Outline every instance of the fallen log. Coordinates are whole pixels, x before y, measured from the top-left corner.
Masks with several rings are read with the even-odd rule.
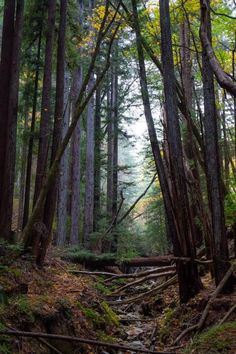
[[[166,352],[154,351],[146,349],[138,349],[133,347],[116,344],[112,344],[104,342],[93,340],[77,337],[68,336],[64,335],[58,335],[39,332],[14,331],[10,330],[0,330],[0,335],[15,336],[25,337],[36,338],[43,338],[61,340],[68,341],[72,341],[86,344],[90,345],[110,348],[119,350],[128,351],[138,352],[142,353],[163,354],[176,354],[173,352]]]
[[[113,257],[104,258],[99,256],[90,257],[86,258],[85,256],[81,257],[77,256],[72,258],[68,257],[65,259],[72,262],[81,264],[88,269],[95,270],[102,269],[108,266],[116,266],[120,268],[123,273],[128,273],[130,268],[145,267],[154,267],[152,266],[160,267],[169,266],[176,262],[183,262],[187,263],[191,261],[191,259],[187,257],[175,257],[171,255],[167,255],[165,256],[139,257],[123,261],[122,262]],[[195,259],[194,262],[201,264],[209,265],[214,261],[208,260]]]

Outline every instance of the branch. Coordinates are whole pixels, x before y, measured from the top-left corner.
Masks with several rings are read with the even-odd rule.
[[[125,300],[117,301],[110,301],[109,304],[114,305],[120,305],[134,303],[140,300],[142,300],[146,297],[155,293],[156,294],[162,290],[163,290],[169,286],[172,285],[178,281],[177,275],[175,275],[175,276],[169,279],[169,280],[162,284],[144,293],[142,293],[139,295]]]
[[[224,286],[233,273],[235,265],[232,265],[231,266],[228,270],[223,278],[215,290],[212,294],[206,306],[198,323],[186,329],[178,336],[174,342],[174,344],[176,344],[187,334],[195,330],[199,331],[203,326],[208,315],[210,308],[211,305],[221,291],[224,287]]]
[[[27,337],[36,338],[44,338],[60,340],[77,342],[97,346],[110,348],[118,350],[129,351],[137,352],[137,348],[126,346],[116,344],[112,344],[104,342],[93,340],[77,337],[62,335],[49,334],[40,332],[27,332],[23,331],[1,330],[0,335],[15,336]],[[165,352],[153,351],[145,349],[138,349],[138,352],[143,353],[164,354],[175,354],[172,352]]]
[[[164,277],[172,275],[175,275],[176,272],[174,271],[169,271],[167,272],[159,273],[155,274],[151,274],[147,276],[137,280],[131,282],[125,285],[120,287],[114,291],[110,294],[108,295],[110,296],[119,295],[120,293],[121,292],[132,286],[134,286],[141,283],[154,279],[161,278],[159,277]]]
[[[209,8],[208,10],[207,5],[204,0],[202,0],[201,13],[201,17],[200,36],[203,48],[205,49],[209,62],[219,85],[235,97],[236,97],[236,85],[229,77],[224,71],[219,62],[215,54],[208,36],[207,29],[209,13]]]
[[[117,222],[117,224],[120,224],[130,213],[135,207],[138,203],[146,194],[149,189],[154,182],[157,176],[157,174],[155,174],[152,179],[151,181],[145,190],[135,201],[130,207],[124,214]]]
[[[233,313],[236,308],[236,304],[234,304],[230,309],[219,323],[219,325],[222,325],[225,321],[226,323],[226,320],[230,317],[231,313]]]

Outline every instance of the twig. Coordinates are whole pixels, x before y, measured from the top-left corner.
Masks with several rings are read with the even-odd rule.
[[[145,349],[139,349],[128,346],[126,346],[115,344],[108,343],[99,341],[82,338],[63,335],[58,335],[39,332],[12,331],[10,330],[8,331],[4,330],[6,331],[1,330],[0,335],[15,336],[27,337],[38,338],[45,338],[61,340],[68,341],[72,341],[92,345],[111,348],[116,349],[118,349],[126,351],[131,351],[143,353],[164,354],[176,354],[172,352],[165,352],[153,351]]]
[[[234,311],[236,308],[236,304],[234,304],[230,309],[219,323],[219,325],[222,325],[225,321],[226,323],[226,321]]]
[[[119,292],[121,292],[126,289],[132,286],[134,286],[141,283],[145,282],[152,279],[156,279],[160,277],[166,277],[164,276],[174,275],[175,273],[174,271],[170,271],[168,272],[159,273],[155,274],[151,274],[147,276],[137,280],[131,282],[125,285],[120,287],[111,293],[109,296],[119,295]]]
[[[228,270],[223,278],[220,282],[217,287],[212,294],[206,306],[198,323],[186,329],[178,336],[174,342],[174,344],[176,344],[187,334],[195,330],[199,331],[203,326],[204,324],[210,309],[210,307],[213,302],[218,295],[224,287],[226,283],[230,277],[233,273],[234,269],[234,265],[231,265],[231,266]]]
[[[148,296],[154,294],[152,293],[157,293],[160,291],[177,282],[177,275],[176,275],[164,283],[146,292],[139,295],[125,300],[117,301],[110,301],[109,304],[114,305],[120,305],[133,303],[143,299]]]

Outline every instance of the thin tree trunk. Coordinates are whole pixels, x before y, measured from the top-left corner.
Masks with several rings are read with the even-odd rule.
[[[60,168],[58,194],[57,220],[56,245],[64,245],[66,240],[67,232],[67,209],[68,189],[69,167],[69,147],[65,151],[60,163]],[[65,73],[64,101],[64,108],[62,134],[63,139],[69,126],[70,111],[69,88],[69,84],[70,78],[68,68],[66,68]]]
[[[85,184],[84,219],[84,230],[83,228],[84,245],[86,249],[90,249],[91,245],[90,235],[93,231],[93,222],[94,200],[94,97],[92,96],[88,104],[87,115],[87,129],[86,152],[86,180]],[[94,79],[92,74],[88,86],[88,90],[89,92],[94,85]]]
[[[22,230],[23,223],[24,207],[25,196],[26,176],[26,171],[27,165],[26,163],[27,159],[28,145],[26,141],[23,141],[22,146],[21,156],[21,160],[20,185],[19,202],[18,213],[18,230]],[[26,92],[27,98],[26,96],[25,102],[24,123],[24,132],[28,131],[29,113],[29,105],[28,92]]]
[[[80,183],[81,169],[80,165],[81,161],[81,123],[79,120],[74,131],[72,138],[71,150],[72,152],[71,177],[71,221],[70,240],[70,244],[75,245],[79,243],[80,221]],[[75,69],[73,79],[72,98],[73,112],[76,108],[76,103],[77,99],[82,87],[83,77],[83,72],[82,65]],[[84,12],[84,5],[82,0],[77,0],[78,16],[78,21],[82,27],[83,22]]]
[[[101,214],[101,197],[100,199],[101,191],[101,144],[102,140],[101,121],[101,90],[100,85],[96,91],[95,115],[95,133],[94,156],[95,160],[94,181],[94,231],[97,232],[99,231],[99,225]]]
[[[36,201],[38,197],[44,181],[46,175],[47,167],[48,153],[50,134],[51,103],[52,72],[52,60],[53,52],[54,32],[56,12],[56,0],[52,0],[48,2],[48,17],[47,22],[46,45],[45,52],[44,69],[43,86],[42,93],[41,116],[39,138],[39,143],[37,163],[35,184],[33,205],[35,205]]]
[[[33,102],[31,122],[30,133],[28,148],[27,164],[26,171],[25,191],[24,200],[24,206],[23,225],[23,229],[26,224],[28,220],[29,215],[30,203],[31,181],[32,164],[33,156],[34,136],[35,130],[36,114],[37,110],[38,90],[39,81],[40,65],[41,46],[42,38],[42,27],[43,17],[41,17],[41,22],[38,43],[36,65],[34,85],[34,89]]]

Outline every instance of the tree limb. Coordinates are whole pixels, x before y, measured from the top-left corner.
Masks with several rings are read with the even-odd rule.
[[[202,46],[205,48],[209,62],[219,85],[236,98],[236,83],[234,83],[224,71],[219,62],[215,54],[207,34],[207,23],[209,14],[209,10],[207,4],[205,0],[203,0],[201,6],[202,14],[201,18],[200,35]]]
[[[10,330],[0,330],[0,335],[15,336],[27,337],[36,338],[44,338],[60,340],[76,342],[83,343],[90,345],[104,347],[120,350],[126,351],[130,351],[143,353],[164,354],[175,354],[172,352],[167,352],[153,351],[145,349],[138,349],[133,347],[120,345],[116,344],[112,344],[104,342],[93,340],[77,337],[62,335],[51,334],[39,332],[14,331]]]

